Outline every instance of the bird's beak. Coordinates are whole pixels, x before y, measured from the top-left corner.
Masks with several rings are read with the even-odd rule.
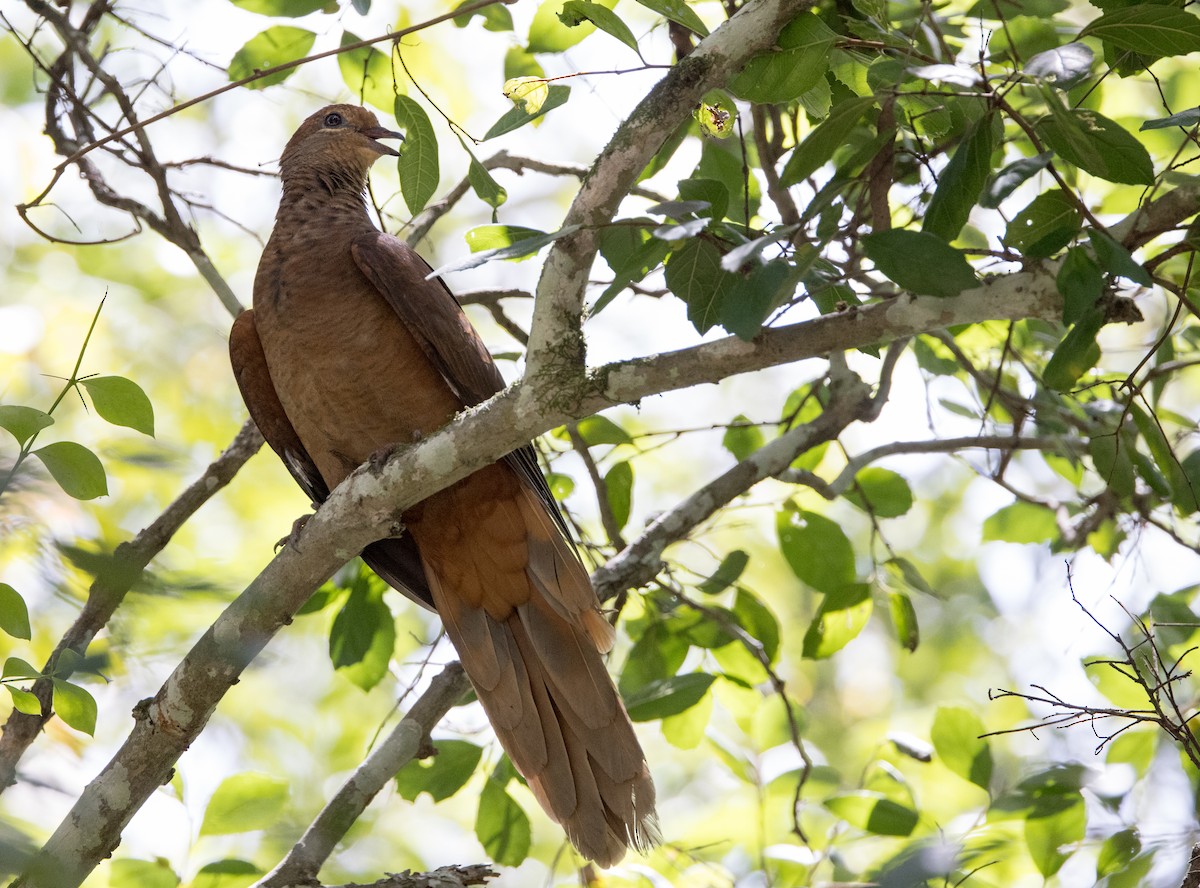
[[[389,130],[383,127],[376,126],[360,130],[363,135],[375,142],[375,148],[382,154],[387,154],[395,156],[399,156],[399,152],[390,146],[377,143],[379,139],[397,139],[403,141],[404,137],[401,133]]]

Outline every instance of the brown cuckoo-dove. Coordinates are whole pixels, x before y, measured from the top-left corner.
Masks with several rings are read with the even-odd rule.
[[[500,392],[504,383],[487,349],[447,288],[407,244],[374,228],[363,197],[369,169],[379,157],[398,153],[378,140],[397,137],[364,108],[333,104],[308,117],[286,145],[280,161],[284,194],[254,282],[253,307],[236,318],[229,341],[234,372],[250,414],[301,487],[317,503],[369,456],[392,444],[412,442],[446,424],[455,414]],[[404,514],[405,535],[368,545],[363,560],[394,587],[439,614],[501,743],[541,804],[583,854],[604,867],[619,861],[629,846],[643,849],[657,841],[655,794],[643,752],[602,658],[614,636],[528,445],[414,506]]]

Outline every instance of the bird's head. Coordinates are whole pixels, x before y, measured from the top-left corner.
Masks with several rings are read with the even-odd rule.
[[[324,107],[307,118],[289,140],[280,159],[281,173],[285,183],[294,178],[314,174],[324,179],[341,182],[361,190],[370,166],[382,155],[398,156],[398,152],[390,146],[381,143],[379,139],[404,139],[401,134],[382,127],[373,112],[361,107],[347,104],[337,104]]]

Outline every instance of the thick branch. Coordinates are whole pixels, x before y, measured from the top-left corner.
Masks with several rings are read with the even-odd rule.
[[[149,525],[130,540],[117,547],[107,570],[97,575],[81,612],[48,659],[42,672],[51,673],[62,651],[69,649],[83,655],[99,631],[105,626],[115,610],[149,563],[167,544],[183,524],[206,502],[229,483],[240,468],[262,446],[263,440],[253,422],[247,421],[225,451]],[[50,678],[41,678],[30,689],[43,705],[41,715],[27,715],[14,710],[0,733],[0,791],[15,783],[18,762],[52,714],[51,703],[53,687]]]
[[[658,83],[621,125],[597,159],[564,220],[563,227],[580,225],[578,232],[556,241],[549,253],[539,282],[525,371],[535,393],[551,390],[583,369],[584,357],[581,317],[589,274],[598,246],[598,226],[611,221],[619,205],[664,139],[689,115],[704,93],[727,82],[752,56],[772,46],[784,24],[812,5],[812,0],[751,0],[705,39]]]

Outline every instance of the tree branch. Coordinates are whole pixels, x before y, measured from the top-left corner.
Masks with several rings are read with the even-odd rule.
[[[181,527],[199,508],[227,485],[246,461],[259,450],[264,441],[253,423],[247,420],[226,450],[150,524],[133,538],[117,547],[106,570],[96,576],[80,614],[58,643],[43,668],[44,673],[52,672],[62,652],[70,648],[82,656],[150,562],[167,544]],[[0,734],[0,792],[16,782],[17,764],[53,713],[51,707],[53,688],[51,678],[40,678],[30,688],[42,704],[41,715],[26,715],[14,709]]]
[[[384,742],[375,749],[329,802],[284,859],[272,872],[256,883],[255,888],[284,888],[288,886],[310,884],[342,838],[378,793],[404,765],[419,755],[433,728],[471,686],[460,664],[453,662],[445,667]]]
[[[531,395],[540,395],[579,375],[584,367],[584,344],[581,328],[582,311],[589,274],[598,246],[598,227],[612,219],[620,203],[664,139],[689,115],[704,93],[727,82],[755,54],[771,47],[785,23],[813,5],[812,0],[751,0],[677,63],[622,123],[595,162],[562,224],[582,226],[573,234],[553,243],[539,281],[527,355],[526,377],[531,383]]]

